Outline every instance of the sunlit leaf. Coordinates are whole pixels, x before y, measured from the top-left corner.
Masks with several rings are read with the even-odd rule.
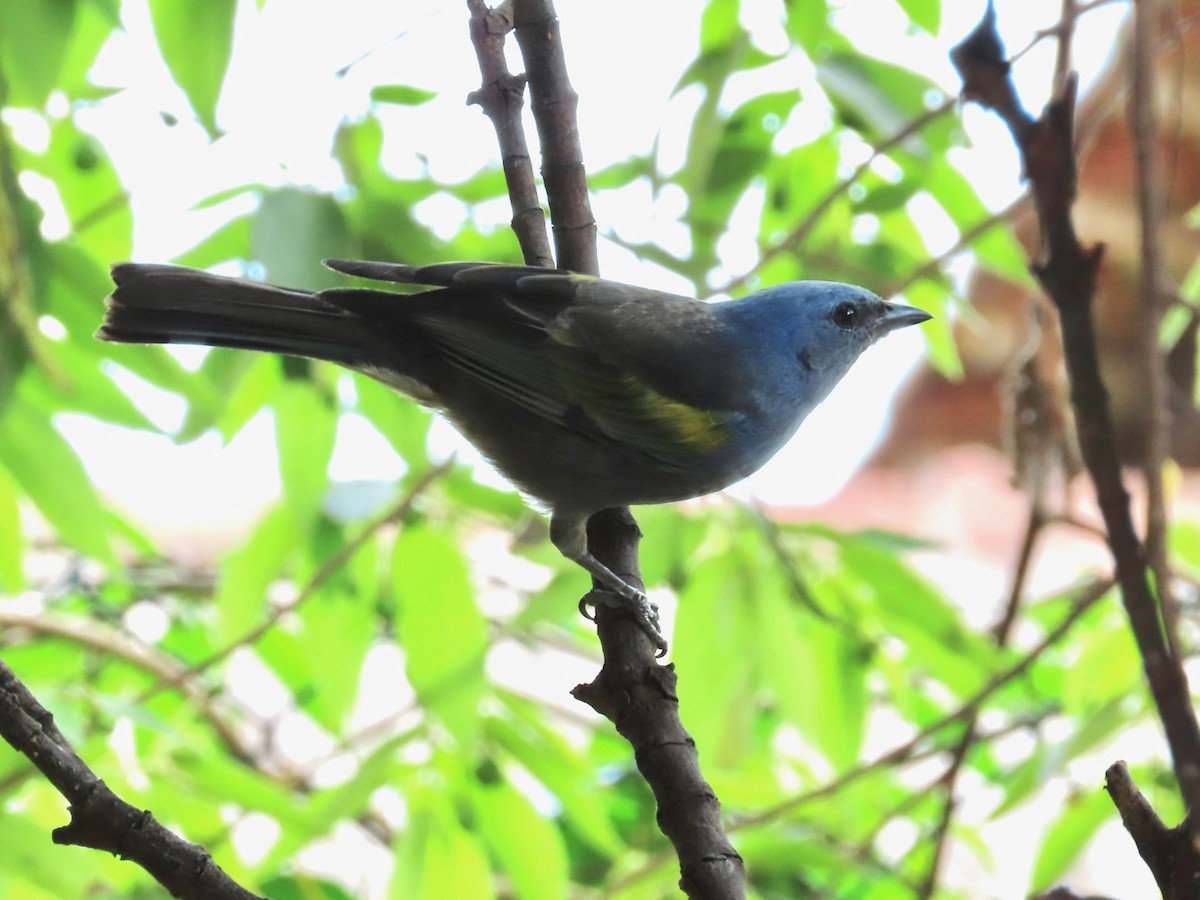
[[[486,640],[484,621],[476,605],[463,554],[446,533],[426,527],[410,526],[399,533],[393,551],[392,576],[399,636],[404,649],[408,676],[423,705],[437,714],[463,744],[470,746],[478,729],[478,704],[482,693],[483,663]]]
[[[1031,892],[1037,894],[1050,887],[1076,859],[1103,822],[1116,814],[1110,797],[1098,784],[1093,790],[1076,795],[1069,800],[1065,808],[1051,825],[1041,842],[1030,884]]]
[[[12,105],[40,108],[55,85],[66,56],[76,12],[77,0],[38,0],[38,2],[0,2],[0,77],[6,88],[6,102]]]
[[[152,21],[161,54],[175,80],[184,92],[202,124],[212,137],[216,137],[218,130],[214,114],[232,49],[234,19],[236,11],[236,0],[149,0]]]
[[[523,898],[556,900],[569,894],[567,854],[560,833],[549,821],[533,809],[528,799],[503,779],[502,774],[493,771],[489,776],[479,779],[472,793],[473,806],[477,819],[479,832],[487,846],[513,884],[516,894]]]
[[[393,85],[377,85],[371,89],[370,95],[372,102],[412,106],[422,105],[437,97],[437,92],[409,85],[391,84]]]
[[[21,520],[16,487],[6,471],[0,468],[0,588],[12,594],[18,593],[24,585],[23,562],[24,540],[21,529]]]
[[[935,35],[939,32],[941,18],[941,0],[897,0],[897,2],[913,23],[930,34]]]
[[[319,507],[328,485],[327,469],[332,455],[337,425],[337,411],[328,398],[309,382],[295,379],[286,379],[281,386],[274,403],[276,439],[281,477],[287,501],[295,513],[303,517],[311,517]]]
[[[219,632],[225,640],[241,638],[244,633],[259,623],[268,607],[267,589],[280,575],[285,562],[296,552],[302,533],[294,512],[288,505],[278,505],[264,515],[250,535],[225,562],[216,598]]]
[[[77,454],[42,412],[15,397],[0,414],[0,464],[23,493],[29,497],[66,544],[113,566],[117,564],[109,538],[107,516]]]

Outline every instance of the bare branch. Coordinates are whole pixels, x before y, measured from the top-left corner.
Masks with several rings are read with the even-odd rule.
[[[525,76],[514,76],[509,72],[504,54],[505,38],[512,28],[512,5],[510,0],[490,9],[485,0],[468,0],[471,39],[474,44],[482,78],[481,88],[468,95],[468,104],[478,104],[491,121],[495,130],[513,214],[511,224],[527,264],[549,268],[555,267],[546,230],[545,215],[538,197],[531,160],[521,116],[525,83]]]
[[[190,843],[164,828],[149,811],[141,810],[123,801],[86,765],[54,723],[52,714],[43,707],[7,665],[0,661],[0,735],[27,758],[69,802],[70,823],[53,831],[54,843],[99,849],[138,863],[175,897],[199,900],[251,900],[257,896],[234,882],[213,860],[203,847]]]
[[[1177,828],[1168,828],[1162,821],[1136,786],[1124,761],[1117,761],[1107,770],[1105,786],[1141,856],[1153,874],[1164,900],[1190,900],[1196,896],[1197,886],[1200,882],[1200,858],[1195,851],[1188,819]]]
[[[1165,353],[1158,343],[1166,306],[1161,279],[1163,270],[1159,233],[1163,212],[1162,180],[1156,149],[1157,142],[1154,55],[1158,4],[1153,0],[1139,0],[1134,5],[1133,40],[1129,113],[1134,145],[1136,192],[1140,232],[1140,257],[1139,288],[1140,295],[1139,336],[1145,418],[1142,467],[1147,493],[1145,549],[1159,595],[1164,627],[1170,651],[1176,659],[1181,659],[1178,632],[1178,606],[1172,591],[1166,544],[1167,514],[1162,472],[1167,453],[1170,414],[1167,398],[1168,388]]]
[[[599,274],[596,240],[597,231],[591,208],[576,115],[578,96],[568,80],[559,24],[551,0],[514,0],[514,28],[525,65],[531,93],[531,107],[539,136],[543,176],[550,208],[555,247],[559,267],[593,275]]]
[[[1042,249],[1032,269],[1058,310],[1082,455],[1094,485],[1115,563],[1123,600],[1141,656],[1149,685],[1167,737],[1186,807],[1200,811],[1200,731],[1192,706],[1185,673],[1171,654],[1164,635],[1156,597],[1150,585],[1143,546],[1137,536],[1122,479],[1108,397],[1101,377],[1091,307],[1102,247],[1083,248],[1075,234],[1071,211],[1077,189],[1072,126],[1077,79],[1069,78],[1036,121],[1029,116],[1017,97],[995,24],[995,12],[990,6],[978,29],[951,53],[964,82],[963,95],[995,111],[1005,121],[1020,151],[1042,229]]]

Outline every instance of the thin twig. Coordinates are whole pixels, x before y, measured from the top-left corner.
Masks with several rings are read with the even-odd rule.
[[[509,71],[504,53],[505,38],[512,28],[512,0],[507,0],[490,9],[484,0],[467,0],[470,12],[470,32],[482,78],[481,87],[468,96],[468,103],[479,105],[492,124],[496,134],[512,211],[511,226],[521,247],[523,258],[527,264],[549,268],[554,266],[546,225],[545,215],[538,197],[522,116],[525,76],[513,76]]]
[[[209,725],[230,753],[239,761],[250,762],[253,757],[251,750],[239,736],[236,729],[219,708],[219,702],[186,677],[187,668],[175,658],[129,633],[92,619],[72,618],[42,612],[32,613],[0,608],[0,628],[18,630],[65,640],[121,660],[156,679],[159,685],[169,685],[195,704],[201,716]]]
[[[557,262],[560,268],[598,276],[597,227],[592,213],[577,119],[578,96],[568,78],[559,23],[551,0],[513,0],[513,26],[526,68],[531,97],[531,108],[539,137],[543,179],[550,208]]]
[[[758,826],[790,812],[803,805],[833,794],[874,771],[908,759],[930,738],[951,725],[964,722],[995,692],[1021,675],[1066,634],[1079,618],[1107,593],[1113,585],[1113,581],[1107,578],[1092,582],[1079,590],[1076,599],[1067,615],[1016,663],[994,676],[972,696],[957,708],[928,725],[910,739],[866,763],[860,765],[820,787],[795,796],[751,816],[739,818],[732,828],[741,829]]]
[[[405,517],[419,497],[435,482],[452,468],[454,461],[453,457],[426,471],[395,504],[372,520],[351,540],[339,547],[338,551],[325,560],[291,602],[277,606],[258,624],[199,662],[187,668],[180,676],[185,680],[192,680],[224,660],[240,648],[252,646],[264,636],[284,617],[295,612],[317,593],[322,586],[343,567],[383,528]],[[161,684],[148,690],[142,699],[146,699],[169,684]]]
[[[979,710],[977,706],[967,720],[962,737],[952,751],[950,762],[940,780],[940,788],[945,794],[941,813],[932,838],[933,850],[918,896],[922,898],[932,897],[937,888],[941,864],[957,804],[956,792],[958,779],[970,749],[976,743]],[[1012,586],[1003,614],[993,633],[997,646],[1003,648],[1008,644],[1024,592],[1033,552],[1037,538],[1045,524],[1039,501],[1035,498],[1031,504],[1030,514],[1019,553]]]
[[[913,118],[900,129],[873,149],[869,157],[853,169],[851,173],[831,187],[812,208],[806,216],[785,236],[762,252],[754,267],[741,275],[732,279],[720,288],[714,289],[714,293],[729,293],[740,289],[766,265],[781,254],[794,250],[805,240],[828,210],[880,158],[893,148],[903,143],[928,125],[953,109],[958,103],[957,97],[946,98],[943,103]]]
[[[627,612],[601,606],[596,615],[597,631],[605,660],[593,682],[577,686],[571,694],[610,719],[633,750],[636,765],[655,796],[658,826],[671,842],[680,862],[680,887],[691,897],[735,900],[745,896],[745,866],[722,829],[719,801],[701,773],[695,746],[679,718],[674,669],[657,663],[654,646]],[[576,114],[578,98],[569,81],[558,21],[551,0],[513,0],[513,25],[525,65],[542,158],[542,170],[551,216],[558,267],[587,274],[599,274],[595,221],[592,214]],[[587,525],[587,548],[596,558],[632,583],[642,586],[637,551],[641,533],[627,507],[594,513]]]
[[[995,111],[1006,123],[1018,147],[1031,187],[1042,235],[1042,251],[1033,271],[1059,312],[1065,359],[1082,455],[1096,491],[1125,606],[1154,702],[1166,733],[1185,806],[1200,814],[1200,733],[1184,670],[1173,656],[1163,633],[1159,605],[1149,580],[1144,549],[1136,531],[1121,472],[1110,405],[1100,371],[1092,306],[1102,247],[1083,248],[1075,231],[1072,215],[1076,186],[1075,153],[1073,130],[1076,78],[1069,78],[1036,121],[1027,114],[1017,96],[996,28],[994,9],[990,8],[975,32],[951,53],[964,83],[963,95]]]
[[[1134,5],[1133,37],[1129,114],[1134,146],[1135,181],[1140,235],[1139,303],[1139,333],[1144,421],[1144,454],[1141,465],[1147,493],[1145,541],[1147,559],[1154,575],[1169,649],[1176,660],[1182,659],[1178,631],[1179,607],[1173,595],[1166,543],[1167,514],[1162,472],[1167,453],[1170,414],[1167,398],[1168,387],[1164,352],[1159,341],[1165,309],[1162,288],[1162,258],[1159,234],[1163,211],[1162,180],[1156,148],[1157,138],[1154,49],[1158,9],[1157,0],[1138,0]]]
[[[1061,12],[1057,28],[1057,36],[1058,40],[1053,81],[1055,89],[1064,82],[1072,70],[1071,61],[1072,45],[1077,19],[1080,12],[1076,5],[1075,0],[1062,0]]]

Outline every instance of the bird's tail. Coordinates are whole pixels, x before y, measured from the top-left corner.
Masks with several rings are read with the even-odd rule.
[[[378,339],[360,317],[321,299],[319,295],[211,274],[184,267],[122,263],[111,269],[116,288],[108,299],[105,318],[96,336],[103,340],[128,343],[179,343],[258,350],[321,359],[354,366],[369,362]]]

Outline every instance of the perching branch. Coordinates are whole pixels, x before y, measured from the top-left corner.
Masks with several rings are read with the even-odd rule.
[[[628,613],[602,606],[597,611],[597,627],[605,662],[595,680],[572,691],[575,697],[608,717],[632,746],[638,767],[656,797],[659,826],[671,841],[680,860],[681,888],[692,898],[739,898],[745,895],[743,862],[723,832],[718,800],[700,773],[696,748],[679,719],[674,668],[658,664],[653,645]],[[597,231],[591,208],[576,116],[578,98],[568,79],[558,20],[550,0],[512,0],[512,22],[525,65],[543,164],[542,173],[550,209],[558,267],[598,275]],[[598,512],[588,523],[588,547],[594,555],[629,582],[641,585],[637,551],[641,534],[628,508]],[[490,40],[476,45],[485,82],[503,77],[488,59],[503,48]],[[514,129],[510,119],[491,114],[504,153],[504,131]],[[482,3],[469,0],[473,15],[472,36],[478,34]],[[514,166],[518,178],[532,177],[527,155]],[[512,117],[519,107],[508,99],[503,112]],[[494,14],[509,9],[504,3]]]
[[[1011,666],[995,675],[973,695],[957,707],[923,728],[914,736],[871,760],[857,765],[831,781],[800,793],[750,816],[739,817],[730,827],[731,831],[743,832],[792,816],[802,806],[836,795],[850,785],[878,771],[950,752],[960,739],[955,732],[953,740],[939,743],[934,740],[952,727],[969,721],[989,698],[1002,688],[1021,676],[1052,647],[1068,634],[1081,617],[1106,595],[1113,586],[1113,580],[1105,578],[1094,581],[1080,588],[1069,612],[1033,647],[1026,652]],[[652,857],[642,868],[625,876],[617,887],[633,884],[647,872],[663,864],[662,858]],[[999,731],[980,736],[981,741],[991,740],[1014,727],[1010,725]]]

